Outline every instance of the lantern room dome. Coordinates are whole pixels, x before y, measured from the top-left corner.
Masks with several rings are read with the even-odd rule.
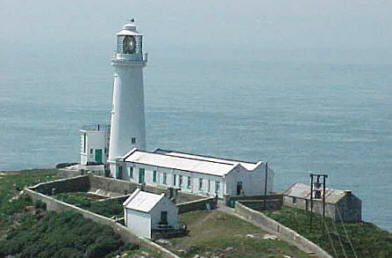
[[[130,21],[124,25],[123,26],[121,31],[120,31],[116,34],[117,36],[126,35],[135,35],[133,36],[142,35],[136,29],[136,25],[134,19],[130,19]]]

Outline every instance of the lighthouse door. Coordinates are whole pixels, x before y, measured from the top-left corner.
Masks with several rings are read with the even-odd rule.
[[[95,152],[95,161],[99,163],[102,163],[102,149],[96,149]]]

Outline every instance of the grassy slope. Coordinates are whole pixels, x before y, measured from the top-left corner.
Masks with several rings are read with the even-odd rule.
[[[274,219],[287,226],[320,246],[333,256],[342,257],[355,257],[354,253],[351,247],[350,240],[354,248],[357,257],[392,257],[392,234],[381,229],[370,223],[336,223],[327,217],[326,221],[325,232],[329,232],[329,234],[322,234],[321,216],[315,214],[313,221],[313,229],[310,233],[309,220],[309,213],[299,209],[287,207],[283,207],[282,210],[274,211],[265,211],[264,213]]]
[[[34,208],[33,203],[28,199],[23,197],[15,198],[25,185],[33,185],[37,183],[57,179],[56,170],[51,169],[41,170],[30,170],[0,175],[0,258],[6,254],[17,254],[22,257],[77,257],[88,254],[95,257],[102,257],[107,254],[110,256],[117,254],[117,250],[123,250],[124,257],[131,257],[142,253],[146,257],[152,256],[157,257],[161,257],[152,250],[145,248],[134,250],[132,246],[124,245],[117,235],[116,236],[110,228],[84,219],[81,215],[70,212],[60,213],[47,212],[41,209]]]
[[[197,254],[206,257],[211,257],[225,255],[222,257],[285,257],[282,255],[288,255],[292,257],[308,257],[295,247],[290,245],[285,242],[278,240],[264,240],[263,237],[266,233],[260,229],[236,217],[217,211],[195,211],[180,215],[180,220],[186,223],[190,232],[188,236],[178,238],[170,239],[172,246],[169,245],[165,246],[183,257],[193,257]],[[180,249],[186,250],[187,254],[181,254]],[[247,233],[255,237],[246,237]]]

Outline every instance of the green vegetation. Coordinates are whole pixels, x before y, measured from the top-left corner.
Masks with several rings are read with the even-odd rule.
[[[90,211],[107,217],[118,216],[120,217],[123,216],[123,205],[116,200],[97,201],[93,199],[84,193],[62,193],[56,195],[56,199],[60,200],[79,207]]]
[[[137,249],[137,246],[123,243],[110,227],[98,224],[85,219],[79,214],[71,212],[60,213],[46,212],[44,203],[40,202],[33,203],[30,199],[19,193],[25,186],[32,185],[42,182],[53,180],[58,178],[56,170],[52,169],[36,169],[18,172],[6,173],[0,173],[0,257],[11,255],[18,257],[111,257],[118,254],[122,257],[132,257],[136,255],[142,255],[145,257],[159,257],[161,256],[149,248],[144,248]]]
[[[323,228],[321,222],[322,217],[318,214],[314,214],[313,221],[313,229],[310,233],[309,220],[309,213],[303,210],[283,206],[281,210],[273,211],[264,211],[265,214],[277,221],[292,229],[317,244],[334,257],[355,257],[356,253],[356,257],[392,257],[392,234],[377,227],[373,224],[369,223],[347,223],[335,222],[327,217],[324,225],[325,233],[321,233]]]
[[[98,224],[84,219],[82,215],[71,211],[60,213],[49,212],[45,214],[37,213],[23,216],[19,226],[8,232],[6,238],[0,242],[0,255],[17,254],[23,257],[104,257],[107,255],[112,255],[119,254],[122,250],[136,249],[137,246],[128,244],[126,245],[121,241],[120,236],[115,234],[109,226]]]
[[[0,233],[10,225],[11,225],[16,221],[14,215],[19,212],[23,212],[24,208],[29,205],[32,205],[32,202],[28,199],[23,197],[19,198],[19,192],[27,185],[34,185],[38,183],[52,180],[57,179],[56,172],[58,170],[50,169],[43,169],[39,170],[36,169],[32,170],[26,170],[19,172],[2,173],[0,177]]]
[[[213,211],[196,211],[185,213],[180,215],[180,220],[187,224],[189,232],[187,236],[170,239],[165,246],[182,257],[193,257],[198,254],[205,257],[212,257],[216,256],[223,257],[283,257],[286,255],[293,257],[307,257],[307,255],[295,247],[277,239],[264,239],[268,234],[255,226],[236,217],[215,210]]]

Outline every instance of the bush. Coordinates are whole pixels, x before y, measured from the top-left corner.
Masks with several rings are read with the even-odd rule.
[[[44,201],[38,200],[34,203],[35,208],[38,209],[46,210],[46,203],[42,202]]]

